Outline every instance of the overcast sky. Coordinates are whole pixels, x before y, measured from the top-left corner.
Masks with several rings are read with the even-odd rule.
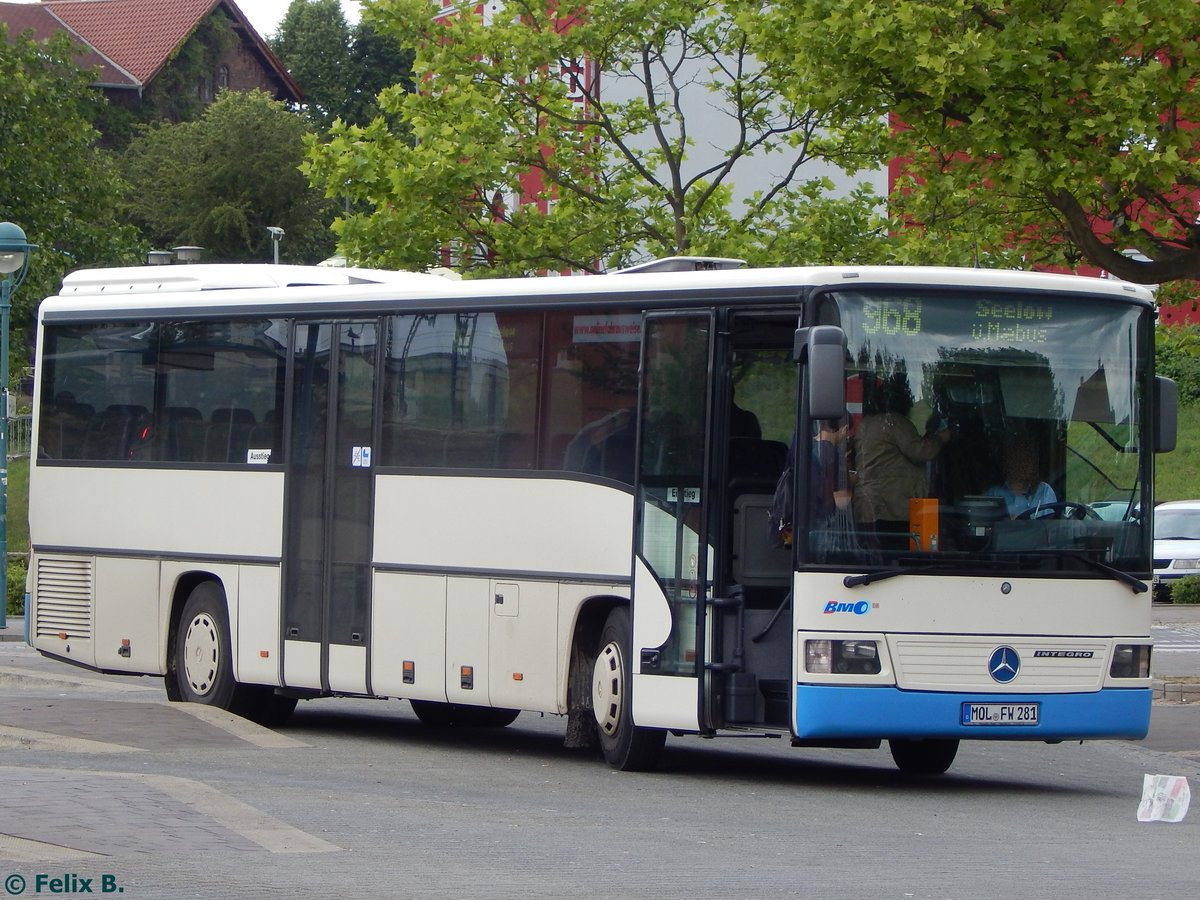
[[[290,4],[290,0],[232,0],[246,16],[262,37],[267,38],[276,31]],[[359,14],[359,0],[340,0],[348,22],[352,24],[357,22]]]

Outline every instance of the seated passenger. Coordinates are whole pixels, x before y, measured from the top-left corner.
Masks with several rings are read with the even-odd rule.
[[[1009,517],[1014,519],[1031,510],[1035,510],[1029,515],[1036,517],[1038,508],[1055,504],[1057,500],[1056,494],[1049,484],[1040,480],[1037,449],[1030,440],[1019,440],[1011,442],[1005,449],[1005,481],[988,489],[985,495],[1004,498]]]

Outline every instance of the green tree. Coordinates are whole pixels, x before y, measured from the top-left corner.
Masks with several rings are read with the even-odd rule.
[[[384,113],[378,103],[378,96],[386,88],[396,85],[402,90],[409,91],[413,90],[412,69],[414,54],[410,47],[392,35],[379,33],[369,21],[360,21],[353,30],[349,55],[350,64],[355,74],[355,81],[352,92],[338,113],[338,118],[349,124],[365,125]]]
[[[304,91],[307,100],[306,111],[315,124],[323,130],[342,114],[345,103],[353,95],[357,79],[354,68],[349,63],[351,33],[338,0],[292,0],[278,30],[269,40],[269,45]]]
[[[778,0],[743,20],[763,58],[790,74],[784,86],[789,97],[804,97],[846,126],[892,114],[903,126],[894,131],[889,153],[906,160],[907,175],[891,198],[901,257],[959,262],[986,257],[1002,263],[1076,263],[1082,258],[1131,282],[1159,283],[1200,276],[1200,238],[1196,192],[1200,182],[1200,108],[1195,87],[1200,71],[1200,5],[1172,0],[1002,0],[984,5],[970,0]],[[1124,254],[1140,250],[1145,262]]]
[[[338,0],[292,0],[278,31],[268,43],[305,92],[308,100],[306,111],[322,131],[338,120],[364,126],[382,113],[376,98],[384,88],[399,84],[411,89],[413,52],[396,37],[379,33],[369,22],[361,21],[352,28],[348,26]]]
[[[150,127],[133,139],[121,162],[129,188],[124,208],[154,246],[193,245],[205,246],[209,260],[266,261],[273,255],[268,226],[280,226],[287,232],[280,249],[282,258],[313,262],[332,251],[333,240],[328,228],[332,213],[320,193],[310,188],[298,168],[304,153],[304,138],[312,133],[308,121],[261,91],[247,93],[226,91],[196,121]]]
[[[13,360],[23,359],[22,334],[31,325],[38,301],[55,290],[67,269],[135,261],[138,254],[138,234],[118,217],[117,202],[121,185],[111,158],[96,147],[98,134],[91,123],[103,99],[90,85],[93,77],[78,66],[70,39],[60,34],[45,42],[34,41],[27,33],[10,40],[5,26],[0,23],[0,135],[0,220],[11,220],[23,228],[29,241],[38,245],[26,284],[13,295]]]
[[[398,267],[435,266],[445,248],[455,249],[459,267],[513,274],[542,270],[613,268],[645,257],[683,253],[742,256],[757,262],[861,260],[881,253],[874,198],[865,186],[832,198],[826,163],[851,172],[872,155],[877,123],[843,131],[834,142],[822,130],[823,121],[801,102],[779,102],[777,70],[757,65],[734,15],[752,2],[713,4],[699,0],[601,0],[586,5],[586,19],[573,6],[509,1],[490,23],[469,6],[448,19],[433,21],[430,0],[375,0],[363,15],[379,32],[415,45],[416,92],[400,84],[382,92],[379,104],[401,127],[379,118],[362,127],[336,123],[327,145],[310,140],[307,170],[313,182],[354,209],[334,223],[343,251],[359,261]],[[543,186],[537,204],[519,205],[515,199],[532,185],[530,174]],[[602,73],[600,84],[580,73],[585,60]],[[759,188],[745,188],[753,174]]]

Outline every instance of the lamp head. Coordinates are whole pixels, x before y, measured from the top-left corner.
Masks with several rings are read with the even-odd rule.
[[[20,272],[25,268],[30,252],[33,248],[26,240],[26,236],[22,228],[10,222],[0,222],[0,275],[9,275]]]

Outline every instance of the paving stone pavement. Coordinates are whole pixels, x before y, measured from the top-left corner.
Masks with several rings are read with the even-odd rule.
[[[337,846],[277,820],[230,795],[197,780],[173,776],[105,770],[108,765],[146,751],[255,751],[267,748],[301,748],[305,744],[219,710],[167,702],[159,679],[126,679],[73,670],[43,659],[29,648],[9,644],[0,658],[0,750],[34,750],[40,759],[77,760],[96,769],[0,764],[0,863],[31,863],[173,853],[304,853],[337,851]]]
[[[138,755],[188,749],[252,754],[266,748],[302,748],[305,744],[215,709],[167,702],[160,679],[98,675],[43,658],[20,642],[0,643],[0,751],[21,750],[30,752],[0,756],[0,872],[47,870],[55,862],[121,860],[120,872],[132,873],[142,864],[137,859],[167,859],[184,852],[192,861],[210,854],[243,858],[250,869],[276,854],[301,854],[295,857],[279,857],[280,867],[334,880],[362,863],[330,842],[272,816],[217,787],[192,778],[135,772]],[[1190,631],[1194,613],[1179,612],[1164,624]],[[205,875],[202,864],[194,864],[199,886]]]

